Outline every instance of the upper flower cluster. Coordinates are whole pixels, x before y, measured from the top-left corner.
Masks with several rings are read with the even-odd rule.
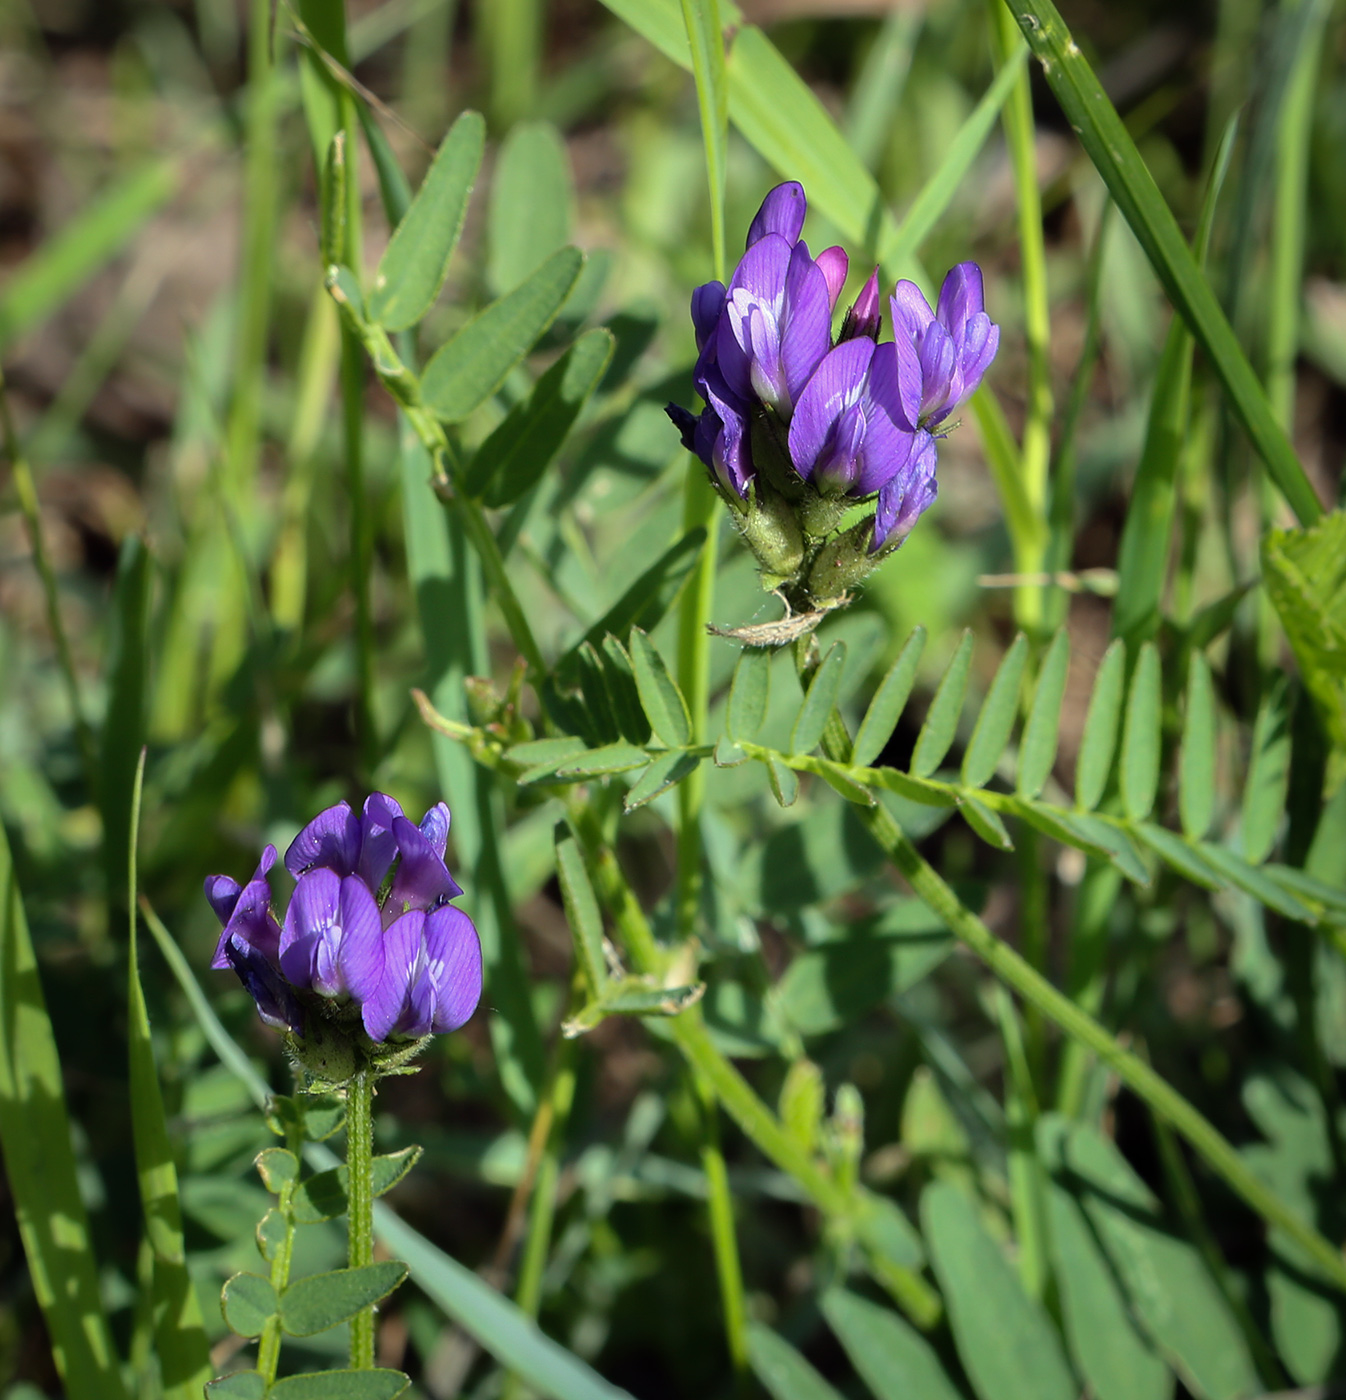
[[[461,893],[444,861],[451,814],[443,802],[432,807],[417,827],[390,796],[374,792],[358,817],[345,801],[323,811],[294,838],[283,863],[297,883],[282,922],[273,910],[269,874],[277,855],[268,845],[250,881],[242,886],[225,874],[207,878],[204,892],[224,927],[211,966],[234,969],[255,1001],[264,1020],[303,1039],[313,1033],[315,1013],[327,1020],[358,1022],[374,1045],[454,1030],[470,1018],[482,991],[482,965],[478,936],[468,916],[447,901]]]
[[[746,251],[726,286],[714,281],[695,289],[691,310],[699,352],[693,380],[707,406],[699,416],[669,405],[686,446],[706,463],[721,494],[739,513],[742,530],[774,583],[802,582],[805,596],[829,598],[874,566],[875,557],[897,547],[935,497],[936,436],[950,414],[975,391],[997,351],[999,332],[984,310],[981,272],[975,263],[962,263],[949,272],[934,310],[913,283],[900,281],[889,303],[895,339],[880,344],[882,321],[877,269],[845,316],[835,343],[831,324],[849,266],[845,250],[828,247],[814,259],[801,236],[806,210],[804,190],[794,181],[771,190],[749,228]],[[826,542],[849,504],[875,500],[874,515],[846,534],[865,556],[847,559]]]

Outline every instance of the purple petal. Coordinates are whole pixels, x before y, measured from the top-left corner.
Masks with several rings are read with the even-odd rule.
[[[338,914],[340,936],[336,962],[337,979],[342,989],[362,1003],[373,992],[383,979],[385,960],[380,912],[374,897],[362,880],[353,876],[342,881]]]
[[[922,433],[905,471],[899,473],[890,480],[880,493],[876,512],[871,553],[900,545],[921,515],[935,499],[937,492],[935,473],[937,451],[935,439],[926,433]]]
[[[961,340],[963,329],[970,318],[984,310],[983,280],[981,270],[977,263],[969,261],[956,265],[947,275],[942,285],[936,310],[936,319],[946,328],[956,341]]]
[[[907,466],[916,437],[906,421],[900,395],[897,345],[885,343],[876,347],[870,364],[865,388],[866,434],[861,465],[850,494],[862,498],[880,490],[895,475]]]
[[[923,381],[922,392],[922,416],[946,416],[953,389],[953,381],[957,360],[957,349],[953,340],[938,322],[932,322],[919,345],[919,350]]]
[[[222,926],[228,923],[243,888],[238,882],[228,875],[213,875],[206,878],[204,885],[206,897]]]
[[[293,840],[285,855],[285,867],[297,881],[305,872],[319,866],[327,867],[342,876],[352,873],[359,855],[360,845],[360,826],[348,803],[344,801],[318,814]]]
[[[715,386],[708,381],[706,392],[711,407],[707,410],[710,420],[707,424],[709,440],[702,458],[717,474],[722,481],[742,498],[746,498],[748,482],[753,474],[749,443],[749,434],[745,416],[726,394],[722,397]]]
[[[691,311],[698,351],[703,351],[714,332],[725,303],[726,289],[722,283],[714,281],[696,288],[692,294]]]
[[[407,909],[415,908],[426,910],[463,892],[449,874],[443,860],[419,829],[403,816],[394,819],[393,830],[400,856],[384,911],[385,921],[398,917]]]
[[[732,302],[734,292],[742,290],[755,299],[777,306],[782,298],[795,244],[774,233],[765,236],[750,247],[738,264],[728,285],[727,304]]]
[[[848,258],[846,253],[839,245],[822,250],[815,261],[822,271],[827,284],[830,307],[834,310],[845,283],[848,271]]]
[[[451,822],[450,810],[445,803],[441,802],[436,804],[426,812],[420,824],[420,830],[441,860],[444,859]]]
[[[277,1029],[303,1032],[303,1017],[292,989],[270,961],[257,950],[237,940],[231,940],[227,948],[228,961],[255,1002],[262,1020]]]
[[[427,960],[434,982],[436,994],[432,1029],[435,1034],[455,1030],[470,1018],[480,999],[483,983],[482,959],[478,935],[469,917],[455,906],[443,906],[428,916],[425,929]]]
[[[746,247],[750,249],[769,234],[779,235],[792,245],[798,240],[805,219],[807,208],[805,193],[800,183],[791,181],[778,185],[767,194],[749,228]]]
[[[921,417],[924,379],[919,352],[914,342],[904,334],[899,334],[894,341],[895,364],[898,392],[897,405],[901,421],[914,431]]]
[[[839,338],[842,342],[862,335],[877,341],[881,328],[881,315],[879,289],[879,269],[876,267],[862,289],[855,302],[846,314]]]
[[[858,401],[862,382],[875,350],[874,343],[866,338],[843,342],[824,356],[800,395],[790,425],[788,443],[792,462],[802,478],[808,479],[832,436],[835,424],[847,405]]]
[[[784,302],[786,281],[791,259],[791,247],[780,235],[769,234],[751,247],[739,264],[730,282],[725,309],[720,319],[715,341],[715,357],[726,384],[740,399],[748,400],[755,396],[752,371],[754,367],[751,322],[758,315],[775,330],[770,338],[775,348],[766,358],[774,362],[779,359],[779,321]],[[711,348],[709,342],[698,363],[698,371],[704,373]]]
[[[978,388],[998,349],[999,329],[984,313],[978,313],[969,320],[960,354],[960,362],[956,382],[957,393],[952,407],[956,407],[967,400]]]
[[[820,268],[805,255],[792,263],[787,285],[780,351],[789,406],[794,404],[831,346],[831,305],[828,298],[827,282]]]
[[[278,954],[281,931],[271,907],[271,893],[267,876],[275,860],[275,847],[267,846],[251,880],[240,890],[231,907],[211,963],[212,968],[221,969],[229,966],[228,947],[231,941],[237,941],[257,949],[264,957],[274,960]],[[217,882],[228,877],[213,877]]]
[[[301,876],[291,897],[281,934],[279,949],[280,966],[291,983],[300,988],[314,988],[326,995],[335,995],[339,989],[336,985],[335,949],[329,945],[333,942],[333,928],[337,924],[342,878],[327,866],[318,866]]]
[[[934,314],[918,286],[910,281],[899,280],[890,301],[895,336],[919,337],[934,319]]]
[[[373,1041],[382,1042],[394,1031],[402,1017],[406,1006],[410,982],[417,971],[423,953],[426,916],[423,911],[412,910],[398,918],[382,935],[384,966],[378,982],[369,995],[362,999],[362,1019],[366,1032]]]
[[[379,889],[397,854],[398,844],[392,830],[396,821],[404,818],[402,809],[395,799],[385,794],[376,792],[367,797],[360,823],[362,836],[358,864],[356,871],[374,892]]]

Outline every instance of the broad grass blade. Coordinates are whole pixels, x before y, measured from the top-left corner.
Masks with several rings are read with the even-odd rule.
[[[488,228],[487,282],[498,296],[518,286],[547,259],[571,240],[575,194],[568,150],[557,129],[548,122],[524,122],[512,127],[502,144],[492,178]]]
[[[88,1219],[78,1183],[59,1059],[6,836],[0,829],[0,1144],[34,1292],[44,1315],[55,1361],[70,1400],[128,1400],[103,1308]]]

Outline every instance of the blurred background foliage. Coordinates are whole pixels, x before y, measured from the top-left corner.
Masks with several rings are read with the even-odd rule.
[[[409,693],[427,679],[426,617],[452,639],[461,590],[413,597],[393,405],[370,378],[353,422],[338,409],[343,347],[316,258],[320,212],[296,66],[308,30],[287,3],[11,0],[0,11],[0,349],[13,432],[26,451],[70,656],[57,650],[17,477],[6,474],[0,519],[0,798],[60,1049],[107,1307],[123,1343],[133,1335],[140,1231],[125,1070],[124,808],[135,750],[149,742],[141,886],[198,969],[217,936],[200,883],[213,870],[241,875],[324,804],[380,787],[417,813],[442,796],[466,813],[477,799],[450,789]],[[594,0],[352,0],[347,13],[351,82],[414,186],[453,116],[471,106],[488,116],[487,159],[446,292],[424,326],[431,348],[568,241],[589,255],[579,286],[531,364],[535,374],[582,325],[609,325],[617,348],[598,393],[542,484],[504,519],[509,569],[548,655],[567,648],[678,533],[687,460],[661,410],[691,400],[689,291],[713,274],[702,139],[692,81]],[[819,783],[782,812],[753,764],[708,777],[707,1020],[770,1103],[805,1045],[829,1091],[854,1084],[864,1099],[864,1179],[912,1209],[930,1180],[976,1187],[990,1236],[1009,1241],[1000,1016],[988,979],[907,902],[848,806]],[[1213,284],[1259,370],[1274,377],[1274,229],[1289,74],[1303,24],[1313,30],[1296,337],[1279,403],[1320,499],[1340,500],[1346,432],[1346,16],[1340,6],[1234,0],[1184,5],[1071,3],[1065,13],[1188,235],[1230,117],[1239,123],[1209,255]],[[701,1169],[702,1108],[674,1054],[637,1022],[611,1018],[580,1043],[540,1306],[543,1327],[639,1398],[731,1393]],[[1337,1077],[1346,1064],[1346,975],[1339,957],[1235,892],[1210,896],[1167,877],[1149,891],[1113,884],[1095,912],[1107,974],[1089,985],[1106,1019],[1253,1156],[1302,1128],[1316,1144],[1284,1166],[1291,1193],[1340,1195]],[[1065,622],[1073,645],[1057,771],[1069,788],[1093,677],[1109,638],[1120,539],[1170,314],[1159,284],[1034,68],[1037,161],[1051,317],[1050,386],[1060,413],[1078,400]],[[763,0],[743,7],[817,93],[899,214],[922,189],[992,78],[991,11],[979,0],[888,6],[856,0]],[[842,707],[859,706],[917,623],[930,633],[912,713],[919,718],[965,627],[975,630],[972,693],[983,694],[1013,634],[1013,555],[972,422],[942,447],[939,506],[828,633],[850,647]],[[428,1148],[396,1204],[431,1239],[508,1291],[521,1222],[508,1211],[525,1162],[529,1093],[502,1073],[498,1011],[486,1005],[465,1033],[437,1041],[422,1072],[381,1092],[381,1137]],[[249,1164],[268,1134],[153,956],[141,958],[179,1159],[189,1252],[221,1370],[231,1345],[210,1299],[224,1274],[249,1264],[264,1197]],[[820,1292],[846,1271],[796,1186],[725,1130],[748,1304],[848,1394],[861,1394],[846,1354],[864,1301]],[[1180,476],[1181,539],[1165,616],[1178,627],[1256,576],[1263,524],[1281,520],[1200,359]],[[920,252],[932,271],[975,255],[1003,338],[990,381],[1016,429],[1028,396],[1016,184],[998,128]],[[1256,1219],[1197,1167],[1206,1224],[1255,1335],[1268,1330],[1291,1380],[1313,1385],[1343,1373],[1340,1313],[1281,1301]],[[537,1024],[550,1044],[566,1005],[571,948],[552,862],[556,802],[511,797],[500,865]],[[1235,823],[1252,718],[1287,653],[1253,592],[1214,645],[1220,712],[1216,824]],[[413,1371],[425,1395],[495,1394],[499,1371],[411,1287],[380,1320],[380,1357]],[[987,922],[1013,939],[1024,871],[930,809],[911,808],[903,823]],[[0,1394],[59,1393],[16,1229],[0,1211]],[[1094,1073],[1082,1107],[1181,1223],[1187,1166],[1172,1164],[1137,1102]],[[671,919],[672,811],[658,803],[621,825],[621,861],[660,929]],[[233,979],[207,977],[219,1015],[275,1086],[286,1084],[278,1047]],[[724,532],[712,617],[733,625],[768,616],[747,555]],[[778,173],[735,133],[729,143],[726,225],[734,239]],[[388,237],[375,167],[363,149],[353,164],[369,269]],[[482,442],[534,380],[520,368],[458,430],[467,449]],[[508,682],[514,650],[488,598],[489,651],[453,665]],[[1045,876],[1065,912],[1080,887],[1084,858],[1064,849]],[[712,735],[738,651],[712,644]],[[313,1227],[304,1269],[340,1259],[339,1235]],[[1243,1395],[1180,1364],[1181,1394]],[[786,724],[799,699],[784,665],[769,726]],[[918,726],[904,717],[884,757],[905,762]],[[1312,1112],[1286,1109],[1307,1079],[1326,1095]],[[1069,985],[1064,912],[1049,957]],[[839,240],[816,212],[806,232],[814,248]],[[1078,380],[1093,310],[1100,351]]]

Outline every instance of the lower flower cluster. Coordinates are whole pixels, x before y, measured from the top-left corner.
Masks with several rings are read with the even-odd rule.
[[[845,316],[834,343],[831,324],[848,270],[848,255],[836,246],[813,257],[800,237],[807,208],[803,187],[790,181],[770,191],[749,230],[746,251],[726,286],[714,281],[696,289],[691,304],[699,354],[693,380],[707,407],[697,416],[673,404],[667,408],[687,447],[702,459],[759,561],[767,587],[780,588],[792,604],[812,608],[838,598],[869,574],[883,556],[898,547],[936,496],[937,442],[950,415],[976,390],[997,351],[999,331],[984,310],[981,271],[974,262],[960,264],[949,273],[933,310],[915,284],[899,281],[889,304],[895,340],[881,343],[882,318],[877,269]],[[857,506],[873,503],[873,513],[842,530],[843,519]]]
[[[332,1069],[363,1061],[377,1065],[403,1058],[410,1042],[459,1028],[475,1011],[483,987],[479,939],[470,918],[448,901],[462,893],[444,863],[451,814],[443,802],[432,807],[418,826],[385,794],[373,793],[358,816],[345,801],[322,812],[294,838],[283,862],[296,884],[282,920],[274,911],[269,876],[278,853],[268,845],[251,879],[244,885],[223,874],[207,878],[204,891],[223,927],[211,967],[235,971],[254,1000],[264,1021],[288,1034],[296,1057],[327,1079],[346,1077]],[[315,1066],[305,1056],[316,1046],[322,1062]]]

